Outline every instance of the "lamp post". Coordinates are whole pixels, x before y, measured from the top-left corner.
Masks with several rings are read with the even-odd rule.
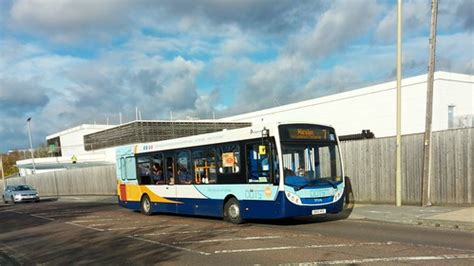
[[[30,116],[27,120],[28,133],[29,139],[30,149],[32,162],[33,170],[33,174],[37,173],[36,172],[36,169],[34,159],[34,155],[32,143],[31,131],[30,120],[31,122],[31,118]]]

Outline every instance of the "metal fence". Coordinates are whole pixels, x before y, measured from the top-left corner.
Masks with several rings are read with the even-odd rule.
[[[432,140],[432,180],[431,184],[432,202],[436,204],[473,204],[474,184],[474,128],[434,132]],[[349,177],[356,202],[385,203],[395,203],[395,164],[396,142],[395,137],[341,142],[343,154],[345,173]],[[40,174],[33,176],[11,178],[7,180],[7,184],[27,183],[36,187],[41,195],[45,196],[54,195],[116,195],[116,175],[114,166],[100,166],[102,167],[85,168]],[[407,204],[421,204],[421,191],[423,148],[423,134],[402,136],[402,203]]]

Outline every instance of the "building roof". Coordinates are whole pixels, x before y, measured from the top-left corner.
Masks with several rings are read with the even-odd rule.
[[[64,130],[47,136],[46,139],[50,139],[58,137],[64,135],[83,130],[88,130],[92,129],[97,130],[103,130],[115,127],[115,125],[111,125],[93,124],[84,124],[71,128],[69,128]]]
[[[321,97],[280,106],[247,113],[237,115],[224,118],[221,120],[236,121],[255,118],[276,113],[298,109],[346,99],[367,95],[389,90],[396,89],[396,80],[384,83],[344,92]],[[474,83],[474,76],[447,72],[437,71],[434,76],[434,80],[445,80],[470,83]],[[406,78],[402,80],[402,88],[424,83],[427,83],[427,74]]]

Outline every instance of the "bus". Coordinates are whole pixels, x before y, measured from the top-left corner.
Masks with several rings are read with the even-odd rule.
[[[274,219],[342,212],[344,197],[344,175],[339,142],[334,129],[330,126],[308,123],[272,123],[179,138],[120,147],[116,149],[117,188],[119,205],[149,215],[153,213],[174,213],[178,214],[221,217],[228,222],[239,224],[248,219]]]

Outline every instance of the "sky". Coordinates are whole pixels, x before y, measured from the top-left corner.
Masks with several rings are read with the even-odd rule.
[[[31,128],[34,147],[44,143],[47,135],[85,123],[118,123],[120,112],[124,122],[134,120],[136,106],[140,109],[143,119],[169,119],[171,111],[174,119],[218,118],[296,102],[394,80],[396,71],[396,1],[356,0],[317,1],[313,0],[226,0],[172,0],[168,1],[140,0],[0,0],[0,153],[15,149],[25,149],[29,147],[26,119],[31,116]],[[474,75],[474,0],[441,0],[439,5],[436,60],[436,70]],[[427,73],[431,7],[431,1],[416,1],[404,0],[403,5],[403,78]]]

